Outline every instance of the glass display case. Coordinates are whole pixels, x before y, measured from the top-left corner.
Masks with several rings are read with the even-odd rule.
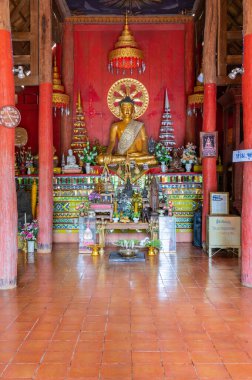
[[[202,190],[202,174],[198,173],[168,173],[166,174],[158,176],[159,180],[159,186],[160,192],[159,194],[161,203],[166,204],[170,200],[172,201],[173,209],[173,214],[176,218],[176,228],[177,232],[193,232],[193,220],[194,212],[198,209],[199,205],[202,201],[203,197]]]

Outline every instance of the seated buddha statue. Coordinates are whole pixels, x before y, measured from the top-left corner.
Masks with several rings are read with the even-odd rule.
[[[65,169],[78,169],[79,167],[76,163],[76,159],[74,155],[73,154],[72,148],[68,150],[67,162],[65,166]]]
[[[99,165],[110,164],[119,164],[125,161],[126,156],[130,160],[134,161],[138,164],[146,163],[150,165],[154,165],[157,164],[155,156],[149,155],[148,150],[147,138],[144,125],[143,123],[133,119],[134,107],[134,101],[127,95],[120,103],[120,109],[123,120],[113,123],[110,129],[110,135],[109,144],[106,153],[102,153],[97,156],[96,161]]]

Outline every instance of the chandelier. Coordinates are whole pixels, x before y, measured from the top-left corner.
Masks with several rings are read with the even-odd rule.
[[[124,28],[121,35],[115,45],[115,47],[109,54],[109,59],[108,68],[109,72],[118,74],[120,73],[124,75],[126,72],[130,72],[131,75],[135,69],[140,74],[145,71],[146,66],[143,59],[143,52],[138,47],[133,35],[129,29],[127,13],[126,14],[125,23]]]
[[[65,114],[65,115],[69,115],[70,111],[69,110],[69,96],[63,92],[65,91],[63,84],[62,86],[60,76],[56,62],[56,57],[54,57],[53,78],[53,85],[52,104],[54,112],[54,116],[56,117],[57,109],[60,109],[62,115]]]

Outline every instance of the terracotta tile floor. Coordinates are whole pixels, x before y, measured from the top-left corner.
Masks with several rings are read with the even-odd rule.
[[[63,245],[57,244],[52,255],[39,255],[35,264],[24,264],[20,253],[18,289],[0,292],[0,379],[73,380],[204,380],[245,380],[252,379],[252,290],[241,286],[239,276],[239,262],[237,258],[221,255],[209,261],[207,256],[188,244],[178,244],[177,255],[164,255],[148,258],[145,263],[108,263],[108,254],[97,258],[78,254],[76,245]]]

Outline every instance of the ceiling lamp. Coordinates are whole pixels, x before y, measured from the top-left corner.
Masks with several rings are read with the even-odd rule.
[[[53,78],[53,94],[52,103],[54,112],[54,116],[56,117],[57,109],[61,109],[61,114],[69,115],[70,111],[69,110],[69,96],[64,93],[65,90],[63,85],[61,83],[60,75],[58,71],[58,68],[56,62],[56,57],[54,57]]]
[[[118,74],[120,73],[124,75],[127,72],[133,73],[133,70],[137,70],[139,74],[144,73],[146,65],[143,60],[143,52],[138,47],[133,35],[129,29],[128,24],[128,18],[126,13],[125,23],[123,31],[121,35],[115,45],[115,49],[109,53],[109,59],[108,68],[109,72]]]

